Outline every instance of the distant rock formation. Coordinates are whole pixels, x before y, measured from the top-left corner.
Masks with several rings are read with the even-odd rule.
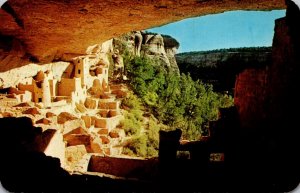
[[[123,35],[114,39],[114,45],[115,49],[125,50],[125,48],[119,45],[121,41],[121,43],[127,45],[127,49],[131,52],[132,55],[141,56],[146,56],[160,61],[161,64],[167,72],[174,72],[179,74],[179,69],[176,61],[175,56],[179,47],[179,42],[171,36],[154,33],[142,31],[135,31]]]
[[[164,45],[165,51],[169,61],[170,66],[172,70],[173,71],[178,73],[180,72],[175,56],[177,53],[178,49],[180,45],[178,41],[172,37],[167,35],[162,35],[164,41]]]
[[[179,48],[179,44],[178,41],[170,36],[158,34],[147,33],[145,34],[144,35],[144,39],[143,41],[142,52],[146,53],[144,54],[153,58],[158,58],[162,63],[165,69],[179,73],[179,69],[175,58],[175,54],[177,53],[177,49]]]
[[[259,47],[257,48],[235,48],[218,50],[183,53],[177,54],[176,58],[180,71],[184,73],[190,73],[191,77],[195,80],[199,79],[205,83],[209,83],[213,85],[215,91],[229,91],[229,92],[233,91],[235,84],[236,75],[242,71],[247,68],[262,68],[271,63],[271,55],[272,47]]]

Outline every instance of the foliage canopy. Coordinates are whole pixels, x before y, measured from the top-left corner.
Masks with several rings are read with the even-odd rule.
[[[127,75],[129,78],[133,90],[153,115],[162,123],[169,126],[170,129],[180,128],[183,132],[183,138],[193,140],[198,138],[204,133],[209,121],[217,119],[218,111],[219,108],[233,105],[233,99],[229,96],[222,95],[214,92],[212,86],[201,82],[192,80],[189,74],[183,74],[180,76],[175,73],[167,72],[154,60],[144,57],[134,57],[130,59],[126,59],[127,63],[126,64]]]

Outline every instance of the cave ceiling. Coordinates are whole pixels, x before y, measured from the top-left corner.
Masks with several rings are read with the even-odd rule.
[[[234,10],[264,10],[285,9],[285,0],[180,0],[95,0],[9,0],[0,11],[0,36],[12,37],[20,42],[26,53],[34,57],[39,61],[49,61],[59,58],[64,54],[84,54],[88,46],[103,42],[111,38],[133,30],[140,30],[158,26],[186,18],[200,16]]]

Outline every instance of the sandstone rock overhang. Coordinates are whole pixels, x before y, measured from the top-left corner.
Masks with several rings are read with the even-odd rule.
[[[234,10],[267,10],[282,9],[286,8],[284,0],[185,0],[124,0],[52,0],[9,0],[4,5],[0,11],[0,35],[4,36],[13,37],[20,41],[24,48],[25,52],[42,62],[48,62],[57,59],[61,59],[63,54],[83,54],[88,46],[103,42],[111,38],[132,30],[139,30],[161,25],[191,17],[224,12]]]

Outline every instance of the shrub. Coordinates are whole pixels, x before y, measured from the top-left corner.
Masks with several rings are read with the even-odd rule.
[[[141,121],[137,119],[135,115],[129,112],[128,111],[125,115],[125,116],[124,120],[121,121],[120,126],[125,131],[126,135],[135,135],[140,133],[142,125],[142,123]]]
[[[129,93],[126,98],[122,100],[122,106],[126,106],[127,107],[131,110],[138,110],[142,108],[142,105],[140,100],[137,96],[132,93]]]
[[[146,157],[147,155],[147,137],[144,135],[140,135],[142,136],[137,136],[132,138],[129,140],[127,145],[124,149],[123,153],[132,154],[142,157]]]
[[[135,135],[140,133],[142,127],[143,121],[143,115],[142,106],[140,101],[137,97],[137,96],[132,93],[129,93],[126,98],[122,100],[122,105],[123,107],[126,106],[128,110],[125,115],[125,117],[123,121],[121,121],[121,125],[120,125],[125,131],[126,135]]]
[[[155,119],[152,117],[150,117],[148,127],[145,128],[145,132],[141,132],[138,134],[133,135],[132,138],[127,141],[128,142],[126,146],[124,147],[123,152],[124,154],[132,156],[149,157],[157,157],[158,155],[159,141],[159,133],[160,127],[157,123]]]
[[[158,156],[159,144],[159,133],[160,127],[155,120],[151,117],[149,121],[149,126],[147,130],[146,137],[147,135],[147,156],[150,157],[154,157]]]

